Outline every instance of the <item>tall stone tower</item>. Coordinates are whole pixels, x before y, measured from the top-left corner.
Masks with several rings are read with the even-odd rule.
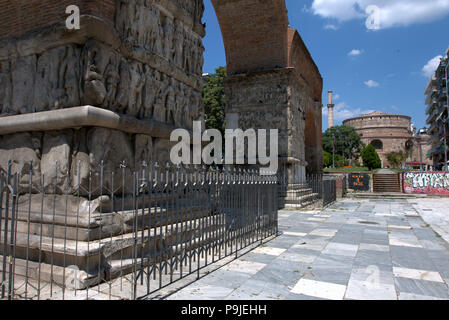
[[[330,128],[334,126],[334,110],[333,97],[333,93],[334,92],[330,91],[328,93],[328,128]]]

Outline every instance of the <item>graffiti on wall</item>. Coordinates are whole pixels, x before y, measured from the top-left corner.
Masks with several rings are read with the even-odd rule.
[[[449,195],[449,172],[406,172],[403,177],[404,193],[413,193],[436,194],[444,194]]]

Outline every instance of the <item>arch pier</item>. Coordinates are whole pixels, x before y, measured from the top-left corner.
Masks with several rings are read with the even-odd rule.
[[[29,201],[30,208],[53,207],[53,216],[36,216],[32,223],[39,224],[48,246],[61,235],[51,231],[49,220],[63,217],[73,218],[64,207],[68,200],[76,207],[81,203],[90,210],[84,222],[90,228],[91,213],[98,217],[92,224],[100,224],[112,233],[117,232],[115,222],[128,233],[131,218],[125,214],[136,204],[131,195],[136,186],[132,173],[140,170],[146,172],[145,161],[168,162],[172,144],[169,140],[170,132],[177,128],[192,129],[193,121],[204,121],[204,109],[201,98],[205,26],[202,22],[204,0],[72,0],[68,1],[38,0],[0,0],[1,4],[9,9],[0,14],[0,173],[9,172],[18,173],[16,184],[19,203],[23,206]],[[318,69],[298,32],[290,27],[284,0],[212,0],[221,27],[226,53],[228,76],[225,81],[227,128],[279,129],[279,159],[288,187],[283,196],[292,207],[300,207],[315,200],[315,195],[304,185],[306,173],[320,173],[322,166],[321,141],[322,79]],[[105,192],[114,192],[114,175],[102,175],[106,172],[121,171],[116,177],[128,185],[120,190],[124,207],[119,212],[113,198],[108,198]],[[70,5],[78,5],[81,13],[79,31],[66,28],[66,8]],[[92,270],[89,263],[80,266],[86,273],[86,287],[99,279],[98,269],[105,274],[108,267],[102,259]],[[93,249],[89,245],[90,235],[87,231],[80,258],[88,261]],[[121,241],[113,244],[111,251],[120,248],[131,253],[131,243]],[[22,227],[31,221],[22,214],[19,223]],[[145,185],[139,185],[142,194],[150,193]],[[204,214],[210,214],[212,208],[206,207]],[[78,239],[78,229],[71,235]],[[167,245],[166,238],[157,245]],[[108,236],[100,232],[98,239]],[[105,252],[114,257],[116,252]]]

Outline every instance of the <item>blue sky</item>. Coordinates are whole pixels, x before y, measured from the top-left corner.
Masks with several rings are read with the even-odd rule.
[[[342,120],[374,110],[391,113],[409,115],[418,128],[425,126],[424,90],[429,79],[429,71],[433,70],[438,56],[444,55],[449,45],[449,0],[286,0],[290,25],[298,30],[312,55],[324,79],[323,104],[327,104],[327,90],[333,90],[336,97],[336,121],[340,124]],[[220,29],[210,0],[205,0],[206,8],[204,20],[207,24],[207,34],[204,40],[206,50],[204,72],[214,72],[215,68],[227,64]],[[367,15],[365,9],[370,5],[376,5],[378,9],[378,30],[369,30],[366,26]],[[323,109],[323,130],[327,129],[327,113]]]

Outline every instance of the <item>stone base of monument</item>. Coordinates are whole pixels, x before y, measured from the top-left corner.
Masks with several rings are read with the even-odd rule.
[[[30,203],[21,198],[15,223],[16,233],[14,249],[14,274],[43,282],[49,282],[72,289],[85,289],[106,280],[110,280],[132,272],[136,262],[139,267],[153,265],[212,242],[223,237],[224,217],[218,218],[216,208],[205,202],[192,206],[191,202],[184,204],[182,199],[177,199],[175,208],[162,204],[171,202],[170,197],[163,195],[158,197],[149,195],[148,200],[141,200],[141,205],[135,207],[147,209],[130,210],[128,200],[124,199],[111,200],[105,197],[76,206],[76,200],[71,201],[71,210],[42,210],[36,211],[24,209],[28,206],[33,209],[40,205],[45,208],[45,203],[50,200],[44,197],[37,203],[38,195],[32,195]],[[3,223],[0,234],[0,257],[9,256],[4,254],[5,225]],[[126,209],[122,211],[105,212],[105,208],[115,204]],[[5,261],[6,271],[9,272],[10,261]],[[10,240],[5,248],[10,252]],[[0,261],[0,273],[3,268],[3,261]],[[11,219],[6,227],[11,230]],[[76,214],[73,208],[77,207]]]
[[[318,202],[318,194],[313,192],[311,188],[306,184],[289,184],[285,193],[284,194],[283,200],[285,208],[290,209],[303,209],[308,208]]]
[[[200,225],[205,225],[205,216],[190,224],[182,226],[184,230],[180,231],[181,224],[170,225],[167,230],[158,228],[131,233],[90,242],[66,240],[55,238],[35,236],[29,236],[29,250],[27,250],[28,235],[17,233],[15,268],[14,274],[45,282],[53,283],[72,289],[82,290],[106,280],[110,280],[131,273],[136,265],[140,268],[166,261],[180,253],[181,247],[184,252],[189,252],[194,249],[214,241],[220,237],[221,226],[216,224],[212,227],[204,227],[202,231],[211,235],[204,239],[199,233]],[[76,273],[76,279],[74,279],[73,273]],[[4,261],[0,261],[1,266]],[[9,262],[6,270],[8,271]]]
[[[190,204],[183,206],[183,201],[178,199],[176,208],[170,208],[159,202],[167,202],[167,197],[163,196],[145,200],[145,209],[134,210],[125,205],[123,211],[108,212],[97,203],[96,209],[93,204],[90,209],[79,211],[79,214],[72,214],[75,212],[47,211],[42,212],[34,211],[29,212],[20,206],[17,215],[16,228],[18,233],[29,234],[35,236],[52,237],[69,240],[78,241],[92,241],[120,235],[135,231],[139,231],[143,229],[154,228],[164,225],[169,225],[203,217],[213,210],[212,206],[200,205],[193,206]],[[141,208],[144,203],[142,200],[135,206]],[[109,198],[105,197],[104,203],[110,205]],[[122,199],[115,199],[117,203],[122,202]],[[127,202],[126,198],[123,203]],[[188,207],[189,213],[186,212]],[[168,198],[168,202],[172,201]]]

